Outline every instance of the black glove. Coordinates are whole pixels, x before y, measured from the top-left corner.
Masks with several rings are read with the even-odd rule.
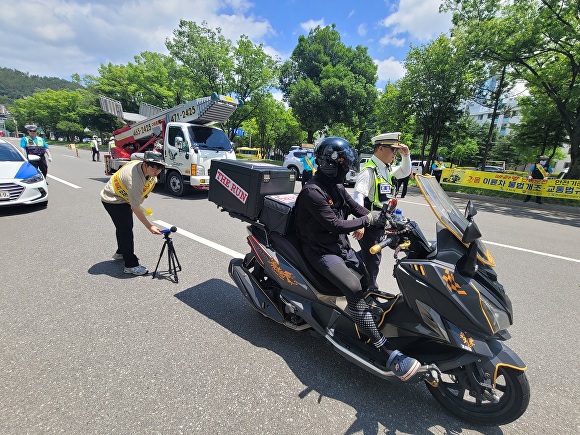
[[[367,215],[369,222],[369,226],[371,226],[379,228],[384,228],[386,224],[387,220],[386,215],[384,214],[380,211],[372,211]]]

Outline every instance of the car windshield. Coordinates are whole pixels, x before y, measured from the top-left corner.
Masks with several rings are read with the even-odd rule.
[[[0,143],[0,161],[23,161],[24,159],[23,155],[16,150],[12,145],[4,143]]]
[[[232,149],[231,144],[226,135],[223,131],[218,129],[209,127],[189,126],[189,133],[194,142],[200,149],[220,151],[231,151]]]
[[[461,241],[464,232],[469,222],[464,215],[442,189],[436,178],[431,176],[417,175],[416,181],[423,195],[440,222],[453,234]],[[495,262],[491,254],[482,241],[478,238],[477,242],[478,250],[478,260],[487,265],[491,266],[495,266]]]

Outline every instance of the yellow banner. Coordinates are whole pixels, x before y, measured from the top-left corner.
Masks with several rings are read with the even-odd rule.
[[[514,174],[500,173],[479,171],[459,168],[447,168],[442,171],[441,182],[477,188],[488,189],[519,194],[548,197],[580,200],[580,180],[562,180],[556,179],[540,180],[530,179]]]

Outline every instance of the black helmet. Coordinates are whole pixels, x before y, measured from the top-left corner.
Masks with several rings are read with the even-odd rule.
[[[335,183],[342,183],[347,174],[355,162],[356,158],[356,153],[350,146],[349,142],[343,138],[332,136],[324,139],[316,148],[314,152],[316,163],[320,172],[326,176],[334,179]]]

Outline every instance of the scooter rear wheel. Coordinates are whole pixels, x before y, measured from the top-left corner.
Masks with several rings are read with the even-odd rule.
[[[469,383],[467,379],[467,372],[464,367],[460,367],[450,372],[443,373],[438,388],[427,384],[429,391],[444,408],[456,416],[468,422],[480,425],[500,425],[507,424],[516,420],[526,411],[530,398],[530,388],[525,372],[505,367],[499,367],[496,382],[495,393],[499,399],[496,403],[491,399],[485,400],[480,396],[479,398],[466,387]]]

